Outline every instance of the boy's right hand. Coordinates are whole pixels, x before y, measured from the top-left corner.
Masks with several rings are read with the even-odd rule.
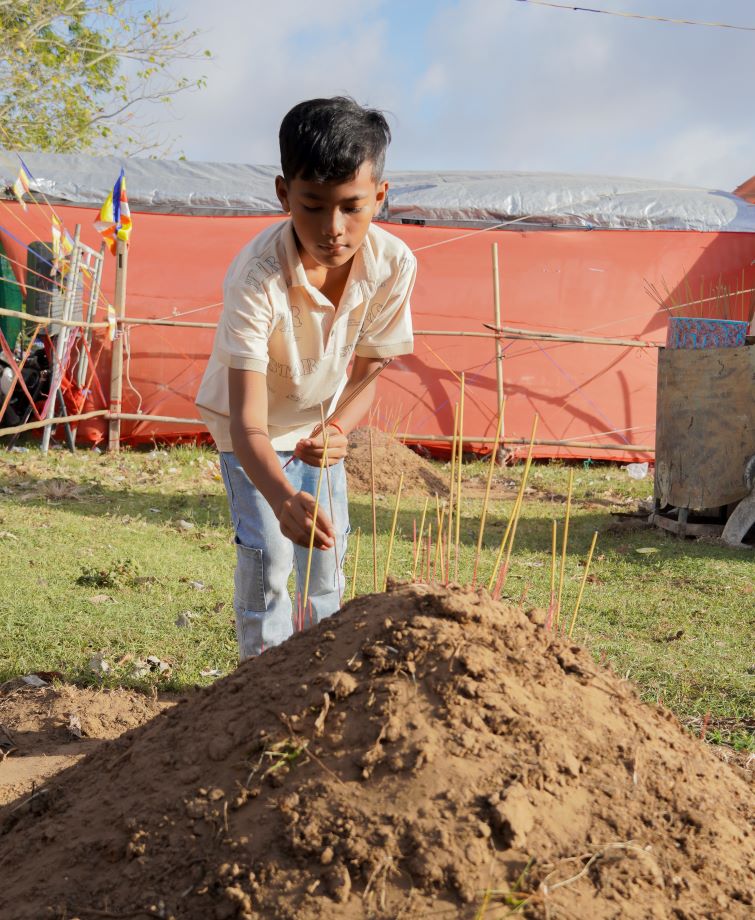
[[[315,498],[311,494],[301,491],[285,499],[280,505],[277,515],[283,535],[298,545],[308,548],[310,542],[312,530],[312,524],[315,508]],[[335,542],[335,533],[332,523],[320,504],[317,511],[317,520],[314,537],[314,548],[321,550],[331,549]]]

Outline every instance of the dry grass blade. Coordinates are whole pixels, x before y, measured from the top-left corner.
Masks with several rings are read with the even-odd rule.
[[[418,563],[422,553],[422,541],[427,511],[429,503],[429,496],[425,501],[421,517],[419,530],[415,547],[415,553],[413,562],[412,579],[415,580],[416,578]]]
[[[388,581],[389,571],[393,548],[398,517],[404,477],[403,471],[400,476],[396,501],[392,522],[386,559],[385,572],[383,584],[383,590],[386,590]]]

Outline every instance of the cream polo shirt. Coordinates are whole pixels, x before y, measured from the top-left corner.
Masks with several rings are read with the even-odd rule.
[[[291,220],[270,226],[248,243],[233,261],[224,281],[224,306],[209,360],[196,399],[200,413],[220,451],[231,451],[228,385],[228,367],[266,373],[268,396],[268,427],[273,448],[280,451],[293,450],[299,438],[306,437],[320,420],[320,402],[327,414],[344,386],[351,355],[380,359],[410,353],[414,350],[409,300],[416,274],[416,259],[402,240],[372,224],[361,248],[356,252],[338,309],[308,281],[297,249]]]

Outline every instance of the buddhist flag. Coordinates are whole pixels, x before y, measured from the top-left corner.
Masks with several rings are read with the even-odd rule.
[[[51,219],[51,232],[53,261],[50,274],[52,275],[56,272],[65,272],[68,267],[68,261],[74,247],[73,239],[58,217],[54,212]]]
[[[25,211],[27,210],[27,206],[23,196],[30,192],[30,186],[34,179],[30,172],[22,160],[20,160],[20,166],[17,178],[11,187],[14,195]]]
[[[99,219],[93,223],[97,231],[102,234],[112,255],[116,253],[116,240],[120,239],[129,242],[132,224],[126,193],[126,183],[123,168],[120,174],[114,186],[113,191],[109,194],[100,211]]]

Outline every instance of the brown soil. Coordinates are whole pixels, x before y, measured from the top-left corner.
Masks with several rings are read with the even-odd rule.
[[[755,798],[740,775],[683,730],[671,714],[642,704],[630,686],[594,663],[589,654],[543,629],[541,612],[525,613],[491,601],[483,592],[410,586],[355,600],[334,618],[269,651],[145,725],[103,746],[2,822],[0,872],[4,880],[0,918],[26,919],[152,916],[180,920],[283,918],[290,920],[420,917],[501,918],[524,900],[520,915],[532,918],[697,920],[752,917],[755,837],[747,822],[755,812]]]
[[[371,470],[369,436],[372,430],[376,493],[382,495],[396,495],[401,472],[404,473],[402,492],[408,494],[438,495],[443,498],[448,492],[447,484],[436,473],[431,463],[386,433],[377,429],[361,428],[353,431],[348,437],[349,451],[345,461],[349,490],[353,493],[371,493]]]
[[[30,794],[33,784],[37,786],[62,769],[71,766],[100,745],[103,740],[117,738],[125,731],[143,724],[172,704],[164,696],[159,699],[123,689],[97,690],[57,684],[44,687],[32,687],[19,678],[0,684],[0,806]]]

